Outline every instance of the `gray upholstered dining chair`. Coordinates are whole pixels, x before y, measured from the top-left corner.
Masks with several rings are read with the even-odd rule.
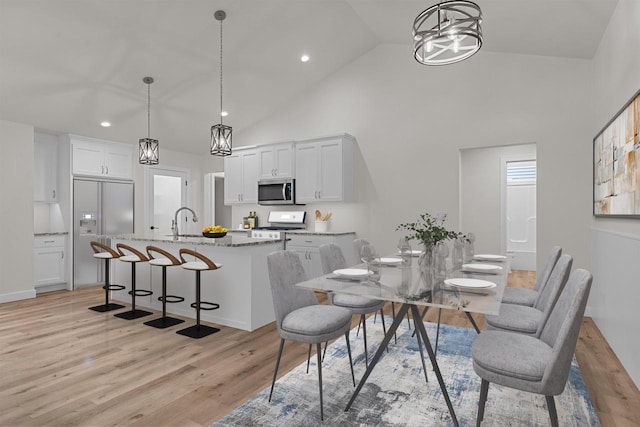
[[[557,262],[552,271],[548,282],[539,294],[533,307],[510,304],[501,304],[499,314],[485,316],[486,320],[486,328],[489,330],[501,330],[539,337],[541,332],[544,327],[557,300],[568,279],[572,264],[572,257],[568,255],[562,255]]]
[[[514,304],[528,306],[533,306],[535,303],[538,295],[546,284],[556,263],[562,254],[562,248],[559,246],[553,246],[548,255],[541,273],[537,275],[535,287],[534,289],[505,287],[502,299],[502,303]]]
[[[321,419],[323,419],[323,403],[321,361],[321,343],[341,336],[345,336],[351,369],[352,381],[355,387],[355,381],[349,339],[349,333],[351,322],[351,312],[346,308],[329,305],[320,305],[313,291],[296,287],[295,284],[307,280],[300,258],[296,253],[284,250],[272,253],[267,256],[267,261],[278,334],[281,338],[269,399],[271,401],[280,361],[286,339],[311,344],[316,344],[317,356]]]
[[[363,331],[365,355],[365,366],[368,366],[368,352],[366,330],[366,315],[375,312],[380,311],[384,333],[386,334],[386,327],[383,310],[385,301],[358,295],[339,294],[329,293],[328,297],[331,304],[349,309],[353,315],[360,315],[360,321]],[[346,261],[340,246],[332,243],[320,245],[319,250],[321,262],[324,274],[329,274],[338,269],[347,268]]]
[[[554,398],[563,392],[567,381],[592,281],[592,276],[587,270],[577,269],[572,273],[549,318],[543,329],[539,338],[530,336],[501,331],[485,331],[477,336],[472,345],[473,368],[481,380],[481,387],[476,426],[481,426],[488,394],[489,383],[492,383],[545,396],[552,426],[558,426],[558,421]]]

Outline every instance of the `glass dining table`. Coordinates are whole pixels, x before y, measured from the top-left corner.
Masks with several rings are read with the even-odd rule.
[[[296,286],[319,292],[359,295],[402,304],[384,338],[373,357],[344,411],[348,411],[380,359],[402,321],[410,311],[414,321],[419,347],[422,352],[420,341],[424,343],[454,425],[459,425],[437,362],[434,351],[426,331],[423,320],[424,310],[421,314],[419,307],[455,310],[464,312],[478,333],[480,332],[471,314],[498,314],[509,270],[508,261],[480,265],[494,265],[501,268],[488,269],[484,268],[472,269],[466,264],[460,269],[448,269],[444,280],[427,281],[424,271],[415,258],[410,264],[394,262],[388,266],[381,262],[380,279],[376,281],[367,280],[366,274],[358,277],[357,272],[367,273],[365,263],[354,266],[346,272],[352,274],[328,274],[296,284]],[[476,287],[481,281],[485,282],[484,287]]]

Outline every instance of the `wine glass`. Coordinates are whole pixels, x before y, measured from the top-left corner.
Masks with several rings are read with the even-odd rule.
[[[402,259],[402,264],[406,266],[411,264],[411,247],[407,238],[403,236],[399,241],[397,246],[399,254]]]
[[[381,276],[380,271],[380,265],[379,258],[373,245],[369,244],[364,244],[361,249],[361,254],[360,252],[361,259],[365,264],[368,271],[368,277],[370,281],[379,281]]]

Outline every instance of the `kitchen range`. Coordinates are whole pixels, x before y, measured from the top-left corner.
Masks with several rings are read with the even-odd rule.
[[[272,225],[263,227],[258,227],[250,230],[250,235],[252,238],[265,239],[284,239],[287,231],[305,230],[306,211],[281,211],[277,212],[271,211],[268,216],[268,222]]]

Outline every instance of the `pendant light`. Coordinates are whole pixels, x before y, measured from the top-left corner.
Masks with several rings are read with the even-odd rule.
[[[414,58],[420,63],[426,65],[443,65],[452,64],[468,58],[474,54],[481,48],[483,40],[481,25],[482,15],[481,9],[476,3],[466,0],[455,0],[451,1],[445,1],[430,7],[419,14],[413,24],[414,48]]]
[[[220,22],[220,123],[211,127],[210,153],[213,155],[222,156],[226,156],[232,154],[232,127],[223,124],[222,120],[223,114],[223,72],[223,55],[222,22],[226,17],[226,12],[219,10],[214,13],[214,18]]]
[[[150,86],[155,80],[151,77],[143,77],[143,83],[147,84],[148,90],[147,116],[148,122],[148,129],[147,138],[139,139],[139,163],[146,165],[157,165],[159,162],[159,144],[158,140],[150,138]]]

